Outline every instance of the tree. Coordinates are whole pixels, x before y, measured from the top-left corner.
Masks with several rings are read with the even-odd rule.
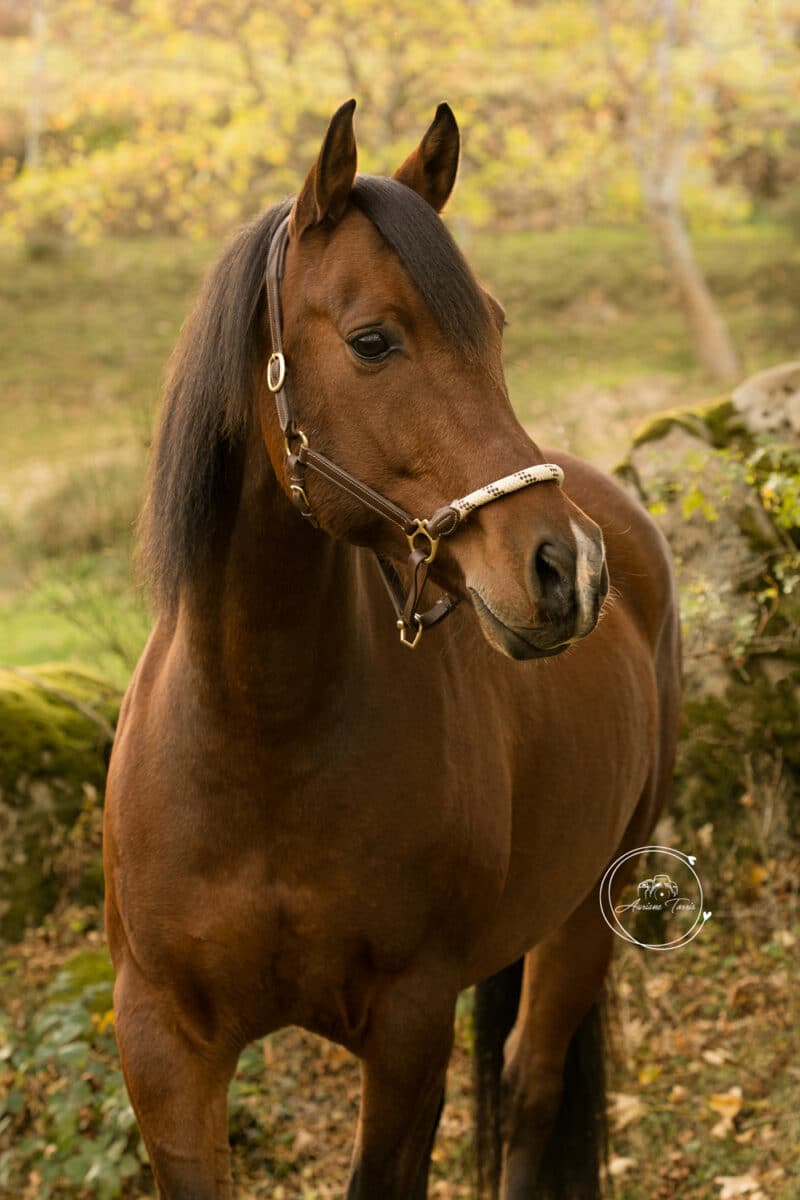
[[[686,225],[681,200],[681,187],[688,159],[700,146],[711,107],[714,58],[719,50],[697,26],[698,4],[693,0],[595,0],[605,58],[623,118],[623,126],[638,173],[644,206],[657,238],[668,274],[677,288],[700,361],[711,376],[721,382],[734,382],[742,373],[734,343],[699,266]],[[635,57],[629,53],[632,38],[636,46]]]

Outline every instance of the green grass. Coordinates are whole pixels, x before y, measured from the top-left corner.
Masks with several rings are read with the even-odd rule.
[[[118,646],[110,653],[106,643],[120,641],[134,657],[147,621],[140,608],[132,621],[127,557],[131,525],[140,500],[146,454],[166,361],[205,269],[219,248],[209,243],[140,239],[41,252],[34,258],[7,249],[0,254],[0,532],[7,534],[0,549],[0,661],[31,662],[58,657],[124,665]],[[478,273],[507,308],[506,357],[511,396],[525,425],[544,444],[563,445],[608,467],[621,455],[635,426],[651,412],[671,404],[707,398],[716,390],[697,367],[683,320],[647,231],[589,228],[548,233],[474,236],[465,249]],[[796,356],[800,308],[800,250],[787,229],[765,225],[697,236],[698,255],[733,331],[748,372]],[[118,640],[114,632],[118,618],[124,628]]]

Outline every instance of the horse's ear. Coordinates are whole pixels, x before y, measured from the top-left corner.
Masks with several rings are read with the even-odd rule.
[[[355,177],[357,162],[357,151],[353,128],[353,115],[356,105],[355,99],[351,99],[341,106],[331,119],[317,159],[296,199],[290,218],[290,232],[297,238],[308,228],[327,220],[337,222],[343,216]]]
[[[442,102],[438,107],[433,121],[418,146],[394,174],[393,178],[412,188],[438,212],[443,208],[454,186],[458,166],[460,149],[460,134],[454,115],[448,104]]]

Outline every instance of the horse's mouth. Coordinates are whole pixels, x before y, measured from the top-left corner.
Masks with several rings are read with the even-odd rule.
[[[510,626],[495,614],[487,602],[474,587],[469,586],[468,590],[472,599],[475,610],[490,640],[500,651],[513,659],[522,660],[538,658],[553,657],[564,652],[572,643],[572,639],[560,641],[556,643],[548,642],[546,630],[526,627]]]

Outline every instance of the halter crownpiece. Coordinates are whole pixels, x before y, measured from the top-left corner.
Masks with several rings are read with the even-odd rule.
[[[267,386],[275,398],[277,414],[286,450],[291,498],[301,515],[313,525],[317,526],[306,490],[306,469],[310,468],[378,514],[398,526],[406,536],[409,547],[408,565],[411,572],[411,585],[405,590],[392,562],[372,551],[395,612],[401,643],[412,650],[419,643],[423,630],[440,621],[456,607],[459,601],[445,594],[425,611],[418,611],[429,568],[436,556],[440,539],[451,536],[472,511],[495,500],[537,483],[548,482],[563,483],[564,473],[557,464],[549,463],[530,466],[488,484],[439,508],[429,519],[417,518],[310,446],[306,435],[297,425],[288,389],[286,360],[283,352],[280,298],[288,240],[288,215],[277,228],[270,245],[266,269],[266,293],[272,350],[266,369]]]

